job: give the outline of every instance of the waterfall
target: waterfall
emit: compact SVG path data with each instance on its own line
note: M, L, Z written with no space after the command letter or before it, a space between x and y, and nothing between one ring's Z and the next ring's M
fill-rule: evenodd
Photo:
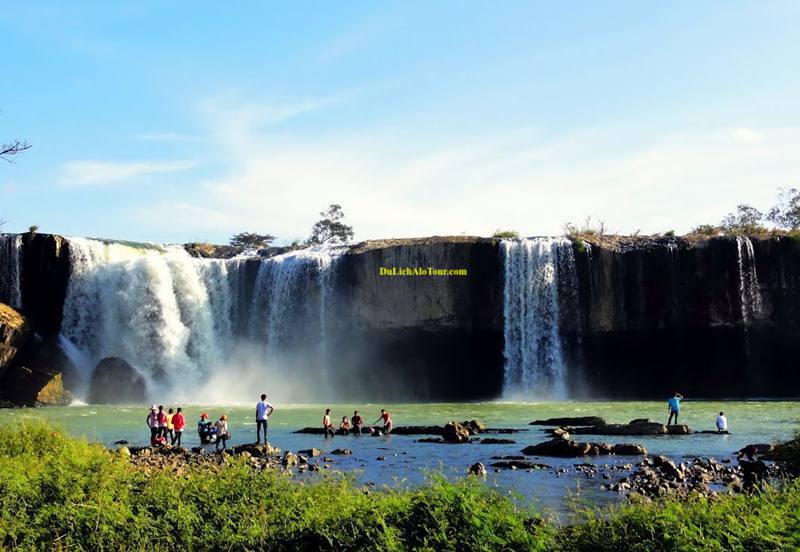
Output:
M762 301L757 274L755 262L755 256L752 242L747 236L737 236L736 238L741 316L742 321L745 326L749 325L753 319L760 317L762 312Z
M21 235L15 234L0 234L0 301L18 309L22 307L20 268L21 264L22 240Z
M523 397L564 397L566 393L566 369L559 332L560 320L560 288L574 294L576 285L575 264L571 242L565 238L531 238L519 240L502 240L501 245L504 270L504 351L505 363L504 392L506 396Z
M154 387L190 391L207 377L231 349L233 336L232 325L233 297L230 272L237 269L239 262L191 258L181 247L134 246L77 238L68 238L71 269L63 315L62 337L93 365L106 356L119 356L138 369Z

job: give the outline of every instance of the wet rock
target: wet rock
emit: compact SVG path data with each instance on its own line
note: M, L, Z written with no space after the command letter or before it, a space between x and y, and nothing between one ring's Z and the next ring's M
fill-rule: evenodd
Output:
M487 428L486 424L479 420L472 419L474 420L462 421L460 425L466 428L472 435L476 435L485 432Z
M612 449L614 454L619 455L647 455L647 449L641 445L629 443L623 443L621 444L615 444Z
M443 435L442 436L445 441L449 443L463 443L468 442L470 438L470 434L467 428L462 425L452 421L447 423L444 427Z
M417 440L418 443L443 443L445 442L443 438L439 437L429 437L425 438L422 438Z
M530 446L522 450L522 453L529 456L575 457L587 455L591 446L587 443L580 443L572 440L554 439Z
M281 464L285 467L290 467L298 465L298 458L295 454L290 451L286 451L281 458Z
M667 434L669 429L663 424L646 420L632 424L609 424L587 427L577 427L572 429L572 434L577 435L652 435Z
M123 439L119 440L118 440L113 443L115 445L128 445L130 441Z
M613 445L608 443L597 443L591 442L590 446L597 450L597 454L602 455L608 455L614 453L613 449Z
M774 450L774 445L766 443L758 443L756 444L750 444L739 450L737 454L740 459L745 456L752 461L756 455L768 454Z
M497 438L484 438L479 441L480 444L516 444L516 441L511 439Z
M686 425L669 425L668 428L668 433L671 435L684 435L691 434L692 430Z
M478 462L469 467L468 473L469 475L473 475L483 477L487 475L487 472L485 467L482 463Z
M330 452L330 453L334 455L351 455L353 454L352 450L348 449L335 449Z
M596 426L605 425L606 421L602 417L592 416L585 416L583 417L566 417L552 418L541 420L535 420L528 425L557 426Z
M298 451L298 453L301 453L309 457L315 457L323 455L323 451L319 449L315 448L310 448L312 449L306 449Z
M144 402L146 395L146 382L139 372L123 359L116 357L108 357L101 360L94 369L90 381L88 395L88 402L98 404L115 404L138 403Z
M531 462L527 460L503 460L491 464L491 467L498 469L513 469L511 470L520 469L532 470L543 469L550 469L550 466L544 464Z
M385 456L379 456L375 459L378 461L385 461Z

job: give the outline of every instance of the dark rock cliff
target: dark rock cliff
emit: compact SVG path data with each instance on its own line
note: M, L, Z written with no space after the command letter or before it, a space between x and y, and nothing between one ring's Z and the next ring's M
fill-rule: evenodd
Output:
M655 398L678 390L693 397L800 397L800 241L787 237L751 238L752 255L734 238L609 238L592 244L574 243L577 289L571 291L575 299L561 305L561 329L571 388L575 395L618 398ZM332 384L341 396L388 400L475 400L499 397L503 387L503 272L497 241L472 237L436 237L423 239L370 241L351 247L336 263L333 279L332 327L328 328L328 365L334 365ZM37 373L35 377L19 371L5 381L7 396L19 392L19 402L31 402L41 387L59 370L60 355L55 347L69 275L68 241L58 236L36 234L24 236L21 271L23 310L32 331L27 351L16 355ZM381 269L466 269L467 276L381 275ZM247 260L239 293L252 289L260 261ZM320 364L309 360L306 368L312 375ZM244 309L239 315L245 321L250 314Z

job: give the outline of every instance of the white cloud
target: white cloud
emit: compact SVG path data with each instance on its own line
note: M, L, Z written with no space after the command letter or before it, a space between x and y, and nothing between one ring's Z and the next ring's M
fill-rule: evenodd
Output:
M423 139L415 144L385 128L356 134L293 137L276 129L258 127L262 113L305 113L302 107L262 110L250 108L214 112L212 134L219 143L214 151L232 167L226 174L203 183L190 203L163 203L136 213L137 219L169 233L181 231L207 236L220 236L242 230L273 233L287 240L307 235L319 211L332 202L342 204L358 239L467 234L488 235L498 228L516 229L525 235L560 234L566 221L580 221L588 214L604 219L611 231L653 233L673 229L681 233L700 223L715 222L741 201L765 208L773 200L776 188L789 185L800 176L800 127L748 129L759 138L758 147L744 147L731 129L697 130L647 137L633 136L624 128L591 129L547 141L531 134L485 133L476 139L437 145Z
M60 184L67 186L100 186L150 174L189 170L197 165L196 161L186 160L181 160L161 162L142 161L138 162L119 162L88 160L66 162L61 168Z
M733 137L734 141L744 144L752 144L761 142L763 137L762 137L761 133L749 128L739 128L733 131Z

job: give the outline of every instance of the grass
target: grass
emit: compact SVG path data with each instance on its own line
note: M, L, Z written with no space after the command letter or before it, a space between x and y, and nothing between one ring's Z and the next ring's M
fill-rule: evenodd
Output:
M625 505L600 515L589 509L581 523L567 527L557 527L472 477L453 483L434 475L421 489L375 490L359 486L348 476L324 476L312 482L299 482L277 471L254 472L243 460L232 459L226 467L194 466L179 477L163 470L149 473L132 465L128 458L82 440L71 438L39 421L14 428L0 428L0 548L29 550L58 549L83 550L386 550L518 551L529 550L788 550L800 547L800 485L794 483L753 496L724 496L711 502L703 499Z

